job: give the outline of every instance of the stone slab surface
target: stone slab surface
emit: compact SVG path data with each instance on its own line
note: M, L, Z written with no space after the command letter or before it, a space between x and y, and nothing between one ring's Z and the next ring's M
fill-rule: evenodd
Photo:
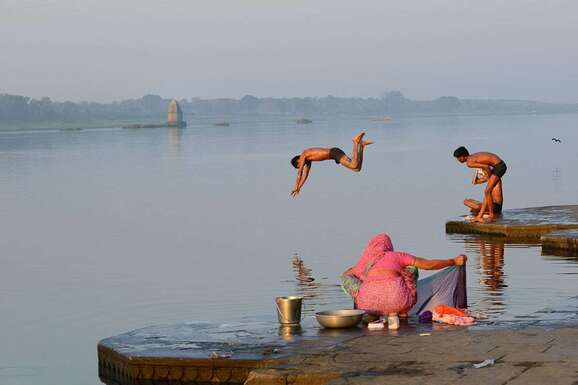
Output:
M184 384L243 384L252 369L263 368L282 363L285 358L294 354L296 350L309 350L311 345L317 349L332 345L346 339L359 335L361 329L351 329L338 334L327 332L314 326L312 319L304 322L303 327L281 327L274 321L243 320L224 324L202 323L187 323L172 325L159 325L147 327L104 339L99 342L97 347L100 380L107 384L163 384L168 381Z
M575 385L578 380L578 328L547 329L543 328L523 328L525 329L489 331L460 329L437 330L426 336L412 335L365 336L347 341L319 354L314 351L304 352L292 358L281 368L259 369L252 371L246 385L283 384L327 384L331 385L354 384L520 384L560 384ZM494 360L494 364L478 369L471 365L489 359Z
M463 216L446 222L446 233L451 234L484 234L519 239L534 239L539 240L542 235L561 230L578 229L578 205L568 205L566 206L552 206L525 208L504 210L503 214L492 223L472 223Z
M564 230L548 233L541 237L541 241L543 250L555 250L566 251L569 255L574 255L578 254L578 228L573 230Z
M467 329L437 324L417 324L413 318L399 330L394 332L388 330L370 331L365 328L330 330L320 328L312 317L306 318L302 328L281 328L273 321L245 321L225 324L191 323L147 327L102 340L98 345L99 372L102 382L111 385L145 384L149 385L172 384L273 384L378 383L385 382L394 384L429 383L506 383L529 370L528 362L550 369L559 364L567 368L578 359L578 296L539 311L525 322L499 323L486 322ZM491 371L473 370L467 365L488 358L499 359ZM220 358L208 358L211 353L218 354ZM467 375L467 382L459 381ZM419 336L422 332L430 335Z

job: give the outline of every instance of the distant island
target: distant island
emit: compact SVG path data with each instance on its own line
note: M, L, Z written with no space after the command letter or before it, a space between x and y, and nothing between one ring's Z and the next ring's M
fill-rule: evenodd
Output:
M329 115L342 114L368 116L425 115L515 114L573 113L578 112L578 104L561 104L522 100L476 99L463 99L453 96L444 96L431 100L414 100L407 98L399 91L384 92L381 97L370 98L328 97L259 98L249 95L236 99L207 99L195 98L178 100L183 115L276 114L298 116ZM110 103L84 102L56 102L47 97L36 99L18 95L0 94L0 123L29 122L69 122L76 123L121 120L128 121L137 119L144 124L158 122L160 116L165 116L171 100L157 95L146 95L140 98L117 101Z

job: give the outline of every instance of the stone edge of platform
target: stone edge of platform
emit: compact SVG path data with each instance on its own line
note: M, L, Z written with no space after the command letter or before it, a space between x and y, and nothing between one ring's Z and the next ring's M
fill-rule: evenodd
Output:
M569 252L573 254L578 254L578 231L575 229L566 229L568 230L556 231L545 234L540 238L542 245L542 250L560 250Z
M473 234L490 235L515 239L531 239L540 240L541 237L547 234L564 230L578 229L578 223L574 224L510 224L506 225L489 223L487 224L476 224L467 222L463 220L451 220L446 222L446 234Z
M144 383L152 381L165 381L181 383L200 384L208 383L215 384L243 384L253 370L269 368L274 365L280 365L283 361L279 359L264 359L248 360L223 358L225 359L212 359L160 357L135 357L119 353L110 348L99 343L97 347L99 377L106 383Z

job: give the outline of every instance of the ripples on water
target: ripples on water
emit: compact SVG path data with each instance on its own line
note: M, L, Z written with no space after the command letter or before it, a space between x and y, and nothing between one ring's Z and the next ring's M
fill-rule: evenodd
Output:
M470 309L486 315L490 321L538 318L541 311L548 306L554 306L562 310L566 299L576 294L574 275L578 275L578 257L563 255L540 255L540 244L532 243L506 243L504 239L484 237L475 235L452 235L448 238L453 242L463 245L464 251L468 256L468 296ZM335 278L330 279L325 277L318 280L314 273L298 255L292 257L292 266L295 276L295 293L304 297L304 314L311 315L318 311L330 309L351 307L351 302L341 289ZM549 268L542 267L545 261L552 263ZM556 296L552 296L553 291L557 291ZM421 271L424 276L429 273ZM510 288L514 293L508 293Z
M194 321L224 321L246 317L266 317L275 323L274 297L297 293L305 296L305 315L310 317L315 311L351 307L351 301L339 288L339 274L354 263L371 237L382 230L392 235L396 248L429 258L447 258L466 252L470 257L467 269L470 307L486 312L494 320L516 320L550 305L561 304L576 291L577 259L542 254L535 245L514 245L489 239L445 237L444 220L463 213L462 199L481 196L481 188L469 185L471 173L452 158L453 149L465 144L472 150L491 150L503 155L509 166L504 182L506 208L575 203L578 192L578 154L572 150L578 142L577 115L544 116L503 116L402 118L378 125L363 117L332 116L314 117L311 125L296 125L294 117L254 116L217 118L191 117L187 129L45 131L0 133L0 312L0 381L12 385L62 385L97 384L95 345L100 338L152 324ZM376 144L368 148L361 173L353 173L328 161L314 166L300 197L294 200L287 198L296 173L289 163L291 156L308 146L339 146L349 152L352 136L363 129ZM550 141L552 127L565 143L554 146ZM214 127L210 121L232 121L231 127ZM33 367L39 370L8 369Z
M295 294L304 297L303 310L304 315L312 315L316 312L329 307L339 306L343 303L348 301L344 295L339 284L335 284L335 279L330 279L326 277L315 278L311 269L306 266L304 261L296 254L292 257L292 265L295 276L296 284Z

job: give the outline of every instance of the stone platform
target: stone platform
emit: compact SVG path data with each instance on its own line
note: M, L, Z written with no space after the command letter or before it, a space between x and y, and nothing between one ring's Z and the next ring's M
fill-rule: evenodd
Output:
M496 221L492 223L470 223L465 216L451 220L446 222L446 233L451 234L480 234L492 236L502 237L515 240L527 240L537 242L546 234L562 230L578 229L578 205L567 205L565 206L550 206L504 210L501 216L497 217Z
M251 373L245 385L365 385L376 384L399 385L467 385L471 384L498 385L555 385L559 384L574 385L578 383L578 328L560 328L554 329L532 328L509 330L485 331L441 327L429 334L399 335L391 333L352 339L325 351L313 350L291 358L285 366L265 369L257 369ZM479 369L472 366L491 359L489 365Z
M145 384L150 385L173 383L181 385L198 384L243 384L252 370L280 365L297 351L308 350L310 345L316 348L327 347L353 335L359 335L359 329L354 329L336 334L319 329L311 319L301 327L280 327L275 320L267 321L248 320L224 324L192 323L151 326L104 339L98 343L99 377L103 383L111 385Z
M141 384L167 381L182 384L199 384L208 383L239 384L244 382L251 370L267 367L279 361L281 345L275 336L263 331L270 329L259 323L242 324L238 323L226 324L189 323L187 324L152 326L105 339L98 343L99 375L104 384Z
M99 376L106 385L169 385L217 384L278 385L365 384L383 383L394 384L503 384L508 383L539 384L548 374L557 373L560 380L578 379L578 298L569 298L561 303L533 314L520 321L494 323L485 321L474 327L464 328L433 324L417 324L413 318L396 331L382 330L373 331L360 327L350 329L330 330L320 328L312 317L306 317L301 328L280 328L273 319L266 321L243 321L225 324L191 323L148 327L105 339L98 343ZM473 370L470 364L488 359L496 359L496 364L489 368ZM574 382L552 382L548 384Z
M562 253L566 255L578 255L578 230L562 230L543 235L541 238L542 248L544 252Z

